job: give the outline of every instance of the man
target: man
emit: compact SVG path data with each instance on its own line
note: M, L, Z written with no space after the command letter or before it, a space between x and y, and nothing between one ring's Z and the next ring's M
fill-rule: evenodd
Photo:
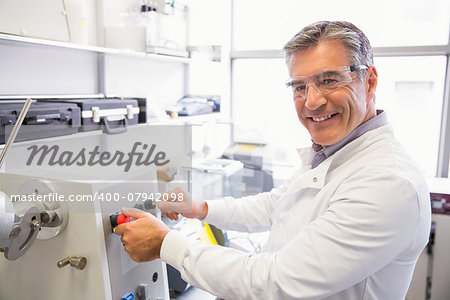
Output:
M135 261L144 261L160 258L178 269L185 280L218 296L228 299L337 299L341 300L364 299L404 299L419 255L427 243L430 226L430 202L426 185L419 171L395 139L384 112L375 110L375 91L378 78L369 41L359 29L347 22L319 22L303 28L284 48L290 76L287 84L293 91L293 97L299 120L311 135L314 146L299 150L303 165L286 183L270 192L238 199L228 198L212 201L192 200L192 212L183 214L187 217L196 217L221 228L253 232L271 229L268 241L260 253L254 255L223 247L202 245L189 240L176 231L171 231L160 221L146 213L123 211L137 221L118 226L115 233L121 235L125 249ZM159 207L171 218L178 217L167 202Z

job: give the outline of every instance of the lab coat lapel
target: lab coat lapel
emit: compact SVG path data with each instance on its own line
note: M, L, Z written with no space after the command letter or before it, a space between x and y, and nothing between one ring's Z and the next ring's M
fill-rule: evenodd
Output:
M333 155L325 160L315 168L311 170L311 162L313 154L311 147L308 147L297 150L301 158L304 171L304 174L294 181L291 184L288 189L288 194L296 192L302 189L307 188L320 189L324 187L325 183L326 176L329 170L332 161L335 155Z

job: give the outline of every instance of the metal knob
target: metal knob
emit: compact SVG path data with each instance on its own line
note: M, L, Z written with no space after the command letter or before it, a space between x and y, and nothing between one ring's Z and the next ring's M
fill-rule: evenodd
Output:
M87 259L84 257L71 256L58 261L57 266L60 268L65 267L63 266L69 265L72 267L76 268L78 270L82 270L86 267L87 263Z

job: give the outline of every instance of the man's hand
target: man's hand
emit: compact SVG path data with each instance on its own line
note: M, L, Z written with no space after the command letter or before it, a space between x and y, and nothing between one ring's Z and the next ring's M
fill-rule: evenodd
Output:
M188 218L196 218L202 220L207 216L208 211L208 207L206 202L202 200L196 200L192 199L180 188L176 188L168 192L166 196L163 195L162 199L169 199L172 201L163 201L158 204L158 208L162 211L162 215L168 217L172 220L178 220L178 215L180 214ZM177 195L176 199L172 199L172 195Z
M125 250L129 254L131 259L137 262L151 261L160 258L160 252L162 243L165 237L170 230L163 222L152 215L143 211L132 208L127 209L122 209L122 213L126 216L130 217L136 221L122 224L117 226L114 231L117 235L121 236L121 240Z

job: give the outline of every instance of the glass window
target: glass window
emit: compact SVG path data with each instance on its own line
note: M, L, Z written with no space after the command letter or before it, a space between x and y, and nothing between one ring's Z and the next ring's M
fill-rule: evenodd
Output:
M303 127L297 117L292 97L291 91L286 88L284 83L288 76L287 68L284 59L236 59L233 64L233 100L232 111L234 123L234 141L257 142L270 143L274 163L295 163L299 161L295 148L312 144L309 134Z
M446 58L442 56L434 57L375 57L375 63L379 76L379 80L376 95L376 107L386 110L388 119L393 125L396 136L409 153L428 176L435 176L437 163L444 87Z
M235 50L279 49L296 33L303 27L311 23L321 20L346 20L353 23L365 32L374 47L389 46L443 45L448 44L450 23L450 0L404 0L392 1L388 0L370 1L353 0L339 1L329 0L307 1L285 0L274 1L258 0L234 1L233 22L234 27L233 46Z

